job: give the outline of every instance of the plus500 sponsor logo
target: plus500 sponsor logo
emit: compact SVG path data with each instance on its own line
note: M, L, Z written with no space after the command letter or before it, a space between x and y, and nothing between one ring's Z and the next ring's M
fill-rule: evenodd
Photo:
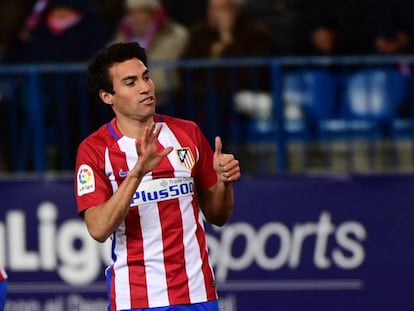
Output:
M326 269L334 265L343 269L355 269L364 263L365 254L363 243L367 234L363 225L354 221L346 221L337 225L333 224L330 213L322 212L319 217L319 221L300 224L295 224L291 230L281 222L269 222L257 229L247 222L239 222L227 225L220 229L218 236L211 234L207 234L207 241L216 275L218 280L225 280L229 271L241 271L248 268L255 263L263 270L275 270L286 266L294 269L300 265L304 257L302 253L304 240L310 237L316 237L313 249L313 264L318 269ZM90 237L82 220L78 219L68 219L59 224L56 223L59 208L51 202L44 202L38 206L36 219L31 218L29 224L24 210L10 210L6 212L4 222L0 222L0 263L13 272L27 272L56 271L62 280L73 285L87 285L103 277L103 266L110 264L110 240L103 244L99 244ZM266 253L266 248L275 236L279 239L277 250L272 256ZM245 238L244 249L236 252L238 256L233 255L234 244L238 238ZM28 244L28 231L37 233L37 236L30 236L33 244L33 238L37 239L36 247ZM333 237L335 247L328 253L327 241Z
M194 186L193 182L183 182L185 183L174 184L167 187L163 189L154 191L150 191L140 190L136 191L131 201L131 206L140 204L167 200L187 195L194 194Z

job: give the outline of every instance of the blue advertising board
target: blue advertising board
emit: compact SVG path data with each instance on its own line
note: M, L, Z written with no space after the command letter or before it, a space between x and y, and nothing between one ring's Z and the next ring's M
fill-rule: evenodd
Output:
M414 176L382 176L256 177L245 176L235 184L235 206L231 221L222 228L206 225L208 244L219 290L221 311L270 310L413 310L414 278L414 225ZM90 239L82 219L77 215L72 179L0 180L0 263L5 266L9 275L9 293L5 311L31 310L36 311L83 311L106 310L104 267L110 263L109 243L100 244Z

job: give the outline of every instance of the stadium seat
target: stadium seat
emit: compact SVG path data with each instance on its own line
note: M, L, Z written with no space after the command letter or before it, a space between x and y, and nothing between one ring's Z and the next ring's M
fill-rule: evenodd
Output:
M335 91L335 80L332 74L328 70L322 69L298 69L284 73L281 83L281 92L283 108L284 133L286 138L290 141L304 141L310 139L315 131L316 124L322 120L330 117L334 105ZM274 140L279 128L276 119L275 107L272 107L272 101L271 94L256 94L239 92L235 97L236 106L238 111L243 111L252 116L246 124L246 139L250 141L263 141Z
M336 83L334 75L328 69L300 69L288 73L283 77L282 93L285 115L285 130L289 138L298 139L310 139L315 130L319 125L319 123L332 117L335 101Z
M320 136L324 139L369 139L382 138L384 134L384 129L391 127L405 96L406 86L405 77L397 70L393 68L366 68L353 73L346 78L343 89L340 95L340 102L339 117L322 123L320 127Z

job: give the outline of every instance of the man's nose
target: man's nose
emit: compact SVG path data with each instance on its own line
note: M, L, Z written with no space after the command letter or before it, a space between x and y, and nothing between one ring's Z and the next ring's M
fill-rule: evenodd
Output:
M139 91L142 92L149 92L150 88L150 86L148 82L144 80L140 80L138 84Z

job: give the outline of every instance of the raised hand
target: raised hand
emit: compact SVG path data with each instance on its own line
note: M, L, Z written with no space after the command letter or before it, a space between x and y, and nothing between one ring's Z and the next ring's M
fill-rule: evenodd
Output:
M218 176L219 181L226 182L232 182L237 180L241 177L239 162L237 159L235 159L233 154L228 154L222 153L222 143L221 138L217 136L215 139L215 148L213 164L215 170Z
M162 129L162 125L158 126L158 128L155 128L155 123L152 123L150 126L145 128L144 136L142 140L137 140L136 147L138 155L138 159L137 163L134 168L135 169L139 172L143 174L147 173L154 169L158 165L162 159L166 156L173 150L172 146L165 148L158 153L158 137Z

